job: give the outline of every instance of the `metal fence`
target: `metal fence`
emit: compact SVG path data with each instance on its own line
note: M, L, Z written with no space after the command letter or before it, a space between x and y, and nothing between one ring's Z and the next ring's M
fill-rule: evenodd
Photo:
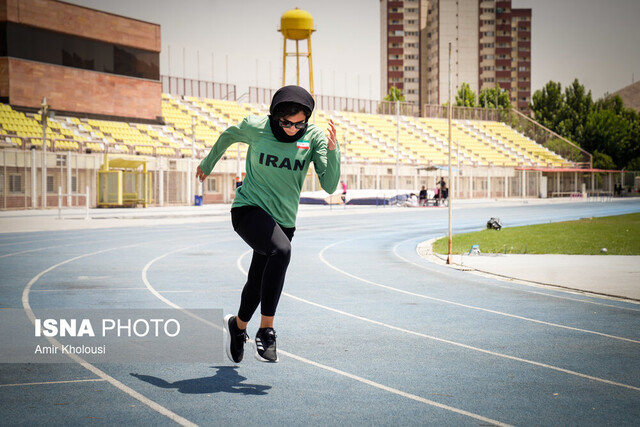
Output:
M188 79L180 77L165 76L161 76L162 88L162 92L177 96L191 96L199 98L204 98L230 100L236 101L237 97L236 85L230 84L192 79Z
M58 206L58 195L59 187L65 195L62 201L63 206L84 206L86 201L83 196L76 194L82 191L88 186L91 190L90 194L95 194L96 182L96 172L100 164L98 156L68 152L45 152L35 149L31 150L1 149L0 154L1 169L0 174L0 209L19 209L53 207Z
M400 114L410 116L419 116L419 109L417 105L407 102L400 102L380 101L367 99L342 97L325 95L314 94L317 109L328 111L345 111L372 114L388 114L395 115L398 105L400 109ZM272 98L277 89L249 87L249 103L258 104L270 104Z
M400 164L397 172L400 189L413 189L417 193L423 185L432 190L441 177L447 182L454 197L467 199L486 198L514 198L563 197L577 194L627 196L636 194L640 183L640 172L615 171L597 172L589 171L551 172L541 170L483 166L463 166L450 178L446 170L422 170L414 165ZM64 195L61 206L85 207L86 200L81 193L88 187L91 195L90 206L96 207L97 176L104 159L104 154L55 151L44 152L40 149L25 150L12 148L0 149L0 209L16 209L53 208L58 206L58 188ZM236 187L237 163L235 159L221 160L213 173L203 185L198 182L194 175L199 159L145 156L149 173L149 206L192 205L196 195L203 196L205 203L232 202ZM351 190L383 190L394 189L396 184L396 165L343 164L342 176ZM321 189L317 177L311 170L302 191L315 191ZM115 157L120 154L109 154Z

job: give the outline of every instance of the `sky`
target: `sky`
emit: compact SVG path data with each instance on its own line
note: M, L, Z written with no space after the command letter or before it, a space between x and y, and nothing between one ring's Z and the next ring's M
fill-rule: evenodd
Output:
M280 18L285 11L298 7L312 14L316 31L311 35L315 94L380 99L380 4L379 0L130 0L64 0L72 3L161 25L160 74L236 84L238 98L252 86L276 88L282 86L282 63L283 35L279 32ZM513 8L532 8L532 94L551 80L567 86L576 78L590 91L595 99L616 91L640 79L640 0L512 0ZM291 57L287 63L287 84L295 84L295 62ZM301 58L301 85L308 86L308 71L306 60ZM295 42L288 41L288 52L295 51ZM301 42L300 50L306 53L306 42Z

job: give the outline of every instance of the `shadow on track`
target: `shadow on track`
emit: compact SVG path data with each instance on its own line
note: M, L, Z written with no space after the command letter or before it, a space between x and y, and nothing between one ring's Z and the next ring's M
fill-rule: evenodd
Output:
M266 395L271 386L266 385L250 384L243 383L247 378L238 374L237 367L219 366L214 368L218 370L214 376L181 380L171 383L157 377L135 373L131 373L130 375L157 387L168 389L177 389L180 393L189 394L230 393L238 393L246 395Z

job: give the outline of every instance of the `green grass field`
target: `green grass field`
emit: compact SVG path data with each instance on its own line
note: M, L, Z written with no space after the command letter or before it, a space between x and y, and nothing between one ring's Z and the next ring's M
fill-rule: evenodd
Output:
M564 222L518 227L509 227L503 221L503 227L500 231L486 229L481 231L453 236L453 254L468 253L472 245L477 244L482 253L547 254L564 254L601 255L601 248L606 248L609 255L640 255L640 213L598 218L587 218L575 221ZM448 253L448 237L437 240L433 246L433 251L442 254Z

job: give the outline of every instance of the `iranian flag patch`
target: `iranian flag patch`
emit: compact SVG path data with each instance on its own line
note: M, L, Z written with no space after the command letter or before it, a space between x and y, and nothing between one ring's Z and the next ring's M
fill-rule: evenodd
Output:
M310 147L310 141L309 141L302 140L297 142L297 148L300 149L307 149L307 151Z

